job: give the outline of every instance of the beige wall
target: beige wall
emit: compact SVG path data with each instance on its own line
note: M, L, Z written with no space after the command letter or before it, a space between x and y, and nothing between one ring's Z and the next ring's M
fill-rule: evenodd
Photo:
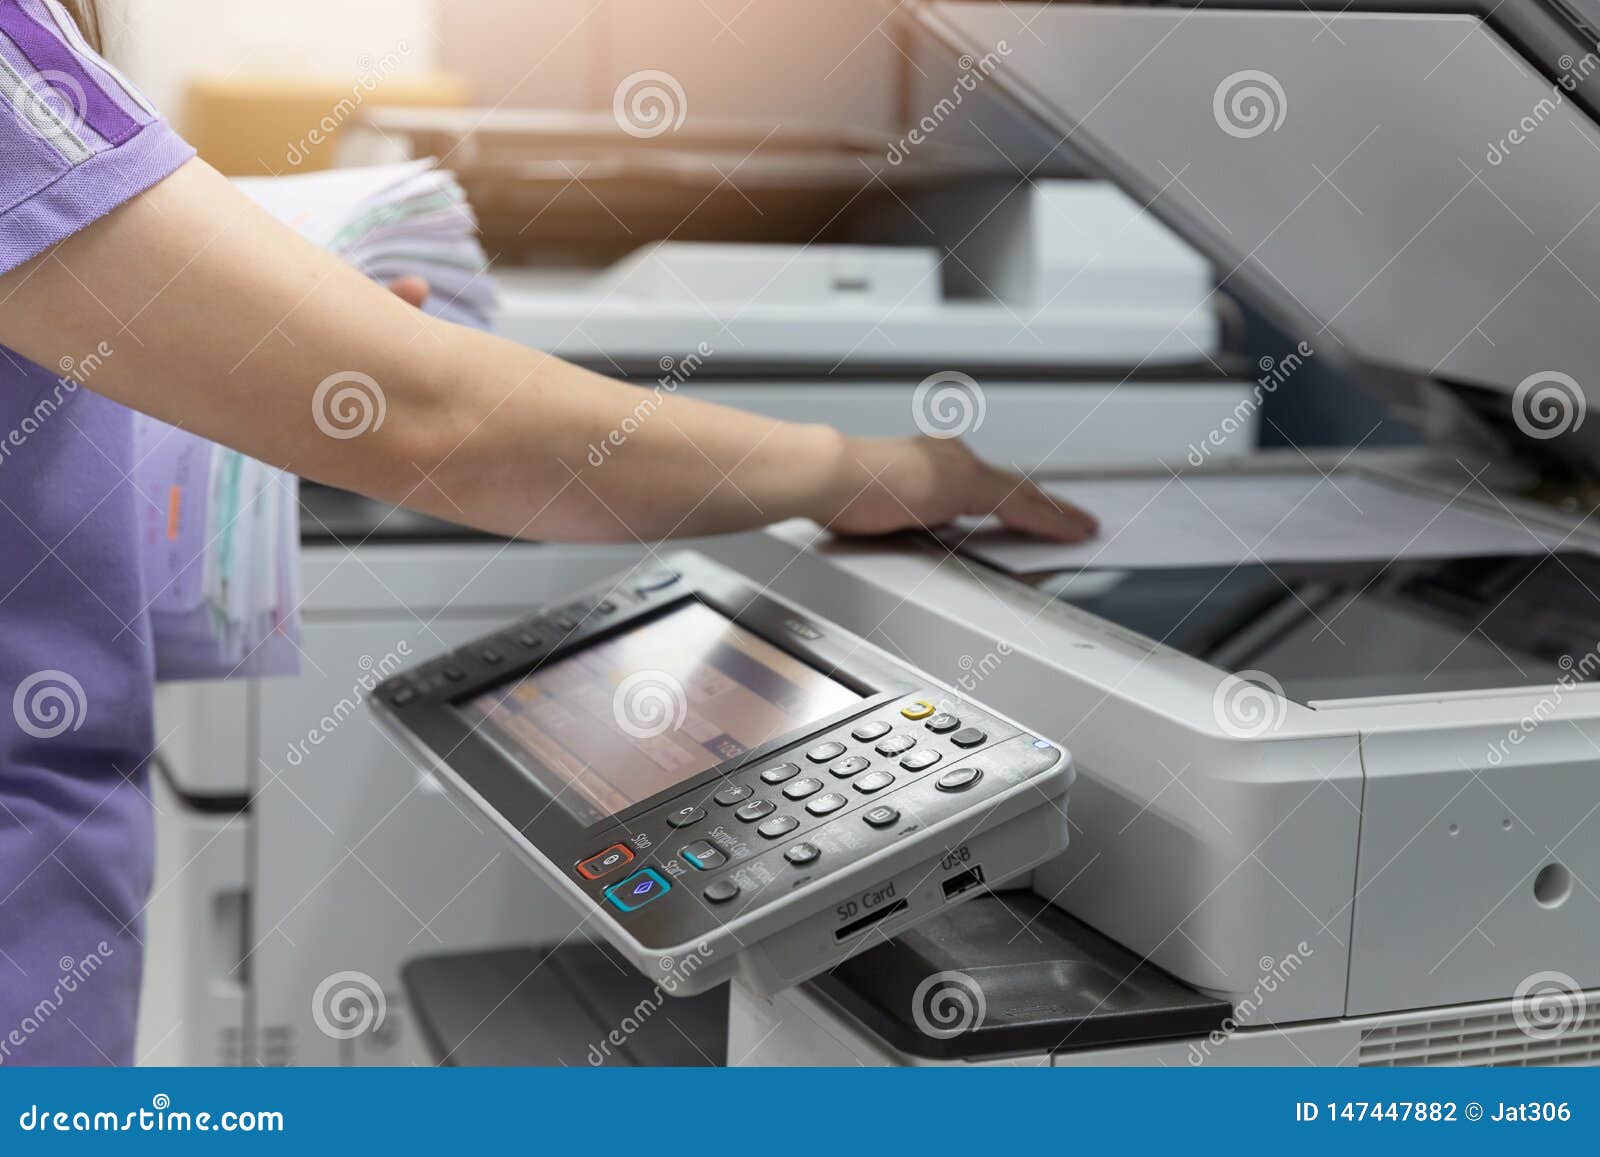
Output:
M343 80L361 75L364 61L399 57L397 72L424 73L439 66L439 46L435 0L100 0L109 53L162 111L179 120L184 88L192 75L296 74Z
M608 0L444 0L438 21L441 65L463 75L471 86L475 104L571 110L595 107L601 87L597 75L599 63L606 55L609 23Z
M671 73L684 88L691 116L768 118L788 122L819 122L878 128L892 125L900 54L878 28L890 5L866 0L516 0L443 0L439 20L442 65L467 75L480 104L567 109L608 110L614 90L626 75L648 68Z
M360 75L363 61L391 57L404 44L403 73L447 71L465 80L475 104L605 112L622 78L646 68L667 71L684 87L689 117L765 119L788 125L821 124L885 131L894 128L898 89L908 63L886 34L890 4L882 0L484 0L103 0L109 54L180 124L185 86L197 75L299 74L336 80Z
M184 87L193 74L296 73L338 78L359 74L361 60L387 56L405 43L405 72L452 71L466 79L478 104L605 111L620 80L643 68L668 71L684 86L691 115L740 116L882 128L892 128L901 55L884 34L889 4L870 0L468 0L103 0L110 52L160 107L178 117Z

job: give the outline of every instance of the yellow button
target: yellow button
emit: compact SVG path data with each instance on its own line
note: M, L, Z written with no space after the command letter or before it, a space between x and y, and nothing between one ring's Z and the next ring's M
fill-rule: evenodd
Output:
M903 708L901 714L909 720L918 720L926 718L934 713L936 709L934 705L924 700L919 700Z

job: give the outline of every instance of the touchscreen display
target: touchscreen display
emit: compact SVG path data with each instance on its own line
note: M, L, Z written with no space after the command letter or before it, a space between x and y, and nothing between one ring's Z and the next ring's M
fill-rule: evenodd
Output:
M858 701L860 695L702 605L692 601L656 619L553 662L517 682L496 688L459 705L478 733L491 739L581 822L594 823L641 802L716 765Z

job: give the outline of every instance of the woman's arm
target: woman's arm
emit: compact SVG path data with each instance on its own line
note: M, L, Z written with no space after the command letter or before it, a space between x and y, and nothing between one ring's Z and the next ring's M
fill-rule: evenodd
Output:
M1092 519L1021 480L977 462L957 441L926 439L850 439L825 426L779 422L670 393L624 385L519 345L426 317L271 218L203 163L195 161L44 255L0 278L0 342L46 367L109 349L84 385L134 408L310 478L509 536L562 540L615 540L738 530L800 515L851 533L870 533L996 511L1012 526L1053 537L1079 538L1093 531ZM382 420L364 424L355 391L371 393L367 378L381 391Z

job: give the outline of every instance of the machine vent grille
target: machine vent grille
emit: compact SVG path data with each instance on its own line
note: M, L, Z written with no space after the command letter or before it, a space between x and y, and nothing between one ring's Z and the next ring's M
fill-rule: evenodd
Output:
M1564 1066L1595 1065L1600 1061L1600 1001L1591 1001L1574 1022L1548 1035L1524 1032L1511 1008L1496 1013L1432 1019L1363 1030L1357 1063L1362 1066Z
M264 1027L260 1035L260 1047L257 1062L265 1067L285 1067L293 1064L295 1060L293 1034L291 1029L285 1025L270 1025Z

